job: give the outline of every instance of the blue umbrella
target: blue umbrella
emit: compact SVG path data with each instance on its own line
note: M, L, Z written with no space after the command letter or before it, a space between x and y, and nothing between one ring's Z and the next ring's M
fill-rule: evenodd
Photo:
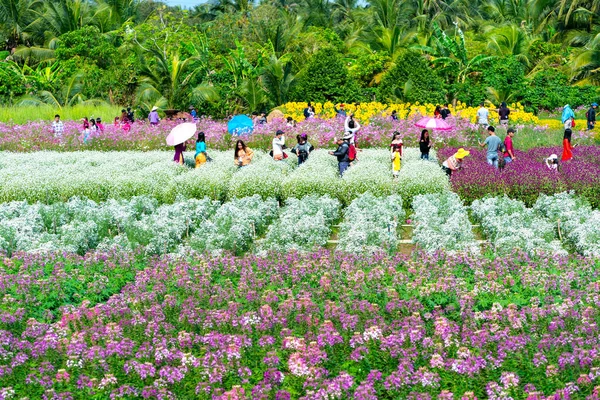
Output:
M244 115L237 115L232 118L228 123L228 132L234 136L238 136L252 133L254 129L253 122L248 116Z

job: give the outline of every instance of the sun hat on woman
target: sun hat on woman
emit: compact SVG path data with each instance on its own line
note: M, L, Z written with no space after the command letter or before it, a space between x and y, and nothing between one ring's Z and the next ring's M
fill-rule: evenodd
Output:
M460 148L454 155L456 159L461 159L465 157L470 155L470 151L465 150L464 148Z

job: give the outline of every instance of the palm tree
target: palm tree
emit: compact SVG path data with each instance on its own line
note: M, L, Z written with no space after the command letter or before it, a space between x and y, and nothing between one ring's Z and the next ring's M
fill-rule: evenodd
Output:
M100 25L94 22L102 10L94 7L89 1L83 0L57 0L55 1L44 1L44 7L35 11L36 19L32 23L30 27L43 40L48 43L56 42L60 35L80 29L87 25Z
M585 84L600 85L600 31L596 35L591 38L581 50L575 53L571 64L572 80L580 84Z
M76 104L89 104L96 105L106 103L98 99L86 99L82 94L84 83L84 72L77 72L69 77L60 87L58 91L54 92L47 90L43 90L34 95L27 95L22 97L18 103L19 106L33 105L37 106L42 105L48 105L60 109L67 106L72 106ZM42 73L51 75L55 73L51 70L47 70Z
M42 6L43 2L39 0L0 0L0 24L4 25L3 29L7 32L8 36L7 49L14 49L18 44L23 43L24 35L33 20L33 15L35 10Z
M213 101L217 99L218 95L214 87L206 81L192 88L191 84L199 78L204 78L208 76L208 58L203 50L207 49L203 45L207 46L206 41L200 41L201 44L194 47L195 55L182 59L178 51L169 55L157 47L145 49L146 54L142 55L141 83L138 90L137 99L138 103L148 106L154 105L164 108L174 108L179 104L189 100L187 94L191 92L191 97L197 101ZM150 62L146 59L145 55L152 57Z
M488 49L493 53L500 56L514 56L526 66L530 66L529 54L529 50L532 40L526 32L520 27L513 25L509 25L494 29L489 32L489 36Z
M283 104L289 101L289 95L294 85L296 76L292 71L292 64L285 56L278 59L274 52L269 58L261 77L262 82L272 103L276 106Z

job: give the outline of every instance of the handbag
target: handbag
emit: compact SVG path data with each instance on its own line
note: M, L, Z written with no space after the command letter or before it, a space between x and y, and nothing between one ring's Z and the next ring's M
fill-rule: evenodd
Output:
M573 117L571 124L572 127L575 127L576 125L575 119Z

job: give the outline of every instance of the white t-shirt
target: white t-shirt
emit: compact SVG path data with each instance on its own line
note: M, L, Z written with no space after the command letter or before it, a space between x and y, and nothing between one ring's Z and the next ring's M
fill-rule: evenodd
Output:
M272 143L273 151L273 155L283 154L283 147L285 143L285 138L283 135L279 140L276 136L273 140Z
M481 107L477 112L478 122L480 124L488 124L488 120L489 112L485 107Z

